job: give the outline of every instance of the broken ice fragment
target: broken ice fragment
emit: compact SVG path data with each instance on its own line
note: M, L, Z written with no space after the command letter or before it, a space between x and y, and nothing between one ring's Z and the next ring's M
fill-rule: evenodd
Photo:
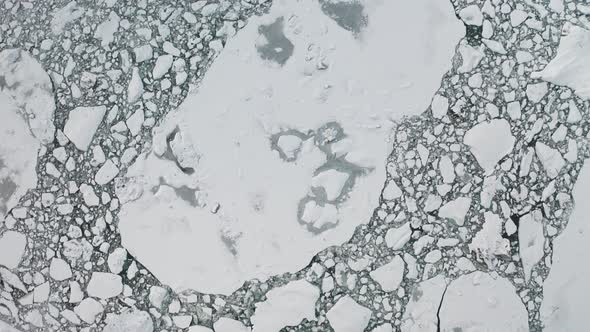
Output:
M92 298L86 298L79 303L74 309L74 311L82 320L88 324L92 324L98 315L102 313L104 308L98 301Z
M551 178L555 178L559 174L561 170L565 165L565 161L558 150L552 148L541 142L537 142L535 146L535 150L536 154L540 161L547 175Z
M397 228L392 228L388 230L385 236L385 240L388 247L394 250L400 250L410 239L412 232L409 222Z
M64 129L64 133L68 138L79 150L86 151L89 147L94 136L106 112L106 106L96 106L92 107L78 107L70 111Z
M113 161L109 159L105 162L97 172L95 175L95 182L100 185L102 185L106 184L115 178L119 171L118 167L115 165Z
M340 298L332 308L327 312L326 316L335 332L365 331L364 330L368 324L372 314L371 310L357 303L354 299L347 295L343 296L345 297Z
M103 299L107 299L118 295L122 292L123 286L121 276L110 273L98 272L93 272L90 280L87 287L87 292L90 296L97 297Z
M136 102L140 98L144 92L144 88L142 80L138 68L134 67L132 71L132 76L128 86L128 103L132 104Z
M376 269L370 273L371 278L381 285L381 287L384 291L389 292L397 289L402 281L404 273L405 267L405 263L402 258L397 254L390 262Z
M158 57L155 63L152 74L154 79L158 79L162 77L168 72L172 65L173 61L173 56L171 55L163 55Z
M50 275L54 280L58 281L62 281L68 279L72 276L72 272L69 264L65 260L58 258L53 258L50 265L49 271Z
M387 184L383 190L383 199L390 201L395 199L401 197L402 193L401 189L399 188L393 179L392 179L387 182Z
M542 83L528 84L526 90L526 94L528 98L531 102L536 103L540 102L547 93L548 91L548 86L546 82L540 82Z
M449 103L447 98L441 95L437 94L433 97L432 101L431 106L432 115L436 118L439 119L443 117L447 112L449 107Z
M335 225L338 221L338 211L335 205L327 203L323 205L318 205L315 201L311 200L305 204L303 214L301 217L301 220L311 225L315 228L320 229L327 225Z
M273 289L266 294L267 300L256 304L256 308L254 314L251 319L253 326L253 332L274 332L279 330L286 326L292 325L296 325L304 319L312 320L315 319L315 304L319 297L320 293L317 287L304 280L297 280L280 287Z
M480 166L486 174L492 172L498 162L512 151L515 141L510 129L509 123L503 119L495 119L488 122L479 123L467 131L464 137L464 143L470 147L472 153Z
M465 216L468 211L471 204L471 199L468 197L459 197L445 204L439 209L438 214L441 218L448 218L452 219L457 225L462 226L464 225Z

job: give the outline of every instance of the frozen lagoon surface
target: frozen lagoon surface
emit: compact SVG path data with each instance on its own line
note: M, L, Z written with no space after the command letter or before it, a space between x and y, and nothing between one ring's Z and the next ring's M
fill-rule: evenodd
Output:
M141 194L123 205L120 226L123 244L163 281L176 289L192 288L202 291L229 294L247 280L255 278L263 280L273 275L300 270L319 251L348 240L358 224L367 223L378 201L385 174L386 159L390 151L392 126L404 116L418 114L427 108L442 76L450 67L455 47L465 30L448 2L420 0L409 2L368 2L364 8L367 24L358 34L351 34L323 13L318 2L276 1L268 14L254 19L230 41L220 53L197 90L155 130L153 149L141 156L126 175ZM177 196L180 188L188 191L189 199L184 201Z
M589 136L590 6L574 0L439 0L200 0L188 2L103 0L50 2L5 0L0 7L0 317L0 332L24 331L182 332L453 332L584 331L587 308L587 221Z

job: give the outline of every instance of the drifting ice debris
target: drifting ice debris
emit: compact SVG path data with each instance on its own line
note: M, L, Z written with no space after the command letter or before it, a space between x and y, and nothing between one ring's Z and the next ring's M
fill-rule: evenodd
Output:
M573 89L578 96L584 99L590 99L590 62L587 60L590 55L590 31L579 26L566 23L563 28L563 34L556 55L542 71L532 73L531 77L535 78L539 78L554 84L566 86Z
M437 94L433 97L431 105L431 110L434 117L439 119L443 117L447 112L449 107L449 103L447 98L441 95Z
M326 316L335 332L364 331L364 330L368 324L372 314L371 310L357 303L354 299L347 295L346 295L337 301L331 309L327 312Z
M491 173L498 162L512 151L515 141L510 129L509 123L503 119L497 119L487 122L479 123L467 131L464 137L464 143L470 147L472 153L480 166L486 174Z
M96 300L92 298L86 298L79 303L74 309L74 311L82 320L88 324L93 324L97 316L103 312L104 308L102 304Z
M469 25L481 26L483 22L483 17L482 13L480 9L477 5L469 5L459 11L459 16L463 22L464 22Z
M306 319L311 320L315 319L315 304L319 297L320 293L319 289L315 286L304 280L297 280L289 283L284 286L273 289L266 294L267 300L256 304L255 312L251 319L253 326L253 332L272 332L277 331L286 326L293 325L297 325L301 320Z
M337 171L338 170L330 169L329 170L322 172L315 176L312 180L312 186L318 188L320 187L324 189L327 196L327 201L333 201L337 199L341 194L344 187L346 183L349 178L349 174Z
M106 106L95 106L93 107L78 107L70 111L64 129L64 133L73 144L80 150L87 151L98 128L106 112Z
M169 70L172 66L173 60L173 56L171 55L163 55L158 57L156 61L154 66L152 75L154 79L159 79L163 77Z

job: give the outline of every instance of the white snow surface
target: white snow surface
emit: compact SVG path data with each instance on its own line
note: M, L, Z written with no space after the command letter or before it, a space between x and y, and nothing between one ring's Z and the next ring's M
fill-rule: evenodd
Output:
M298 325L304 318L311 320L315 320L315 304L319 298L320 292L317 287L304 280L297 280L269 291L266 295L267 300L256 304L256 308L254 314L251 319L253 326L252 332L275 332L286 326Z
M532 77L541 79L559 85L563 85L573 89L578 96L584 99L590 99L590 62L587 60L590 55L590 30L569 23L564 25L560 42L556 55L543 70L533 73Z
M549 332L574 331L582 331L587 329L588 309L587 303L590 292L590 267L587 263L590 259L590 224L588 220L590 213L590 166L587 162L581 170L573 190L573 196L575 205L566 228L554 241L553 250L553 261L550 273L543 286L544 297L541 309L541 318L545 326L544 331Z
M444 295L440 313L440 331L448 332L459 331L468 332L495 331L528 332L528 316L526 308L516 293L515 289L508 279L477 271L458 278L450 283Z
M188 97L178 111L171 114L155 131L153 152L140 157L127 173L129 181L120 193L123 203L119 224L124 246L164 282L176 289L192 288L201 291L228 294L253 277L264 280L270 276L303 268L317 252L347 240L358 225L369 221L385 179L385 163L390 150L389 136L395 120L427 110L465 28L455 16L450 2L434 0L417 0L402 4L397 2L367 2L365 8L370 24L357 36L343 29L321 12L318 2L278 0L268 14L254 18L226 45L212 65L197 92ZM259 27L279 23L282 16L284 35L294 46L293 53L282 66L270 60L262 60L256 49L268 41L258 33ZM288 134L290 129L308 136L299 146L281 141L281 148L288 147L295 160L283 160L271 143L272 136ZM169 160L160 157L167 151L166 138L176 130L182 137L182 153L174 153L182 167L194 169L192 174L184 174ZM330 170L354 174L345 183L333 177L324 182L331 190L325 190L328 199L334 199L335 209L322 200L321 190L314 188L314 176ZM193 204L176 199L174 187L198 188ZM305 198L327 208L315 209L310 222L301 220ZM339 137L336 130L314 135L319 128L336 122L345 134ZM326 151L337 158L339 163L327 163ZM341 140L321 147L320 141ZM159 186L161 177L168 184Z

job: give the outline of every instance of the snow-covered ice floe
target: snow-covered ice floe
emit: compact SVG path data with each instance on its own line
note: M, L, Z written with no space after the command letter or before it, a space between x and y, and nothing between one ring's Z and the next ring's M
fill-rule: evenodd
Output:
M176 289L188 288L228 294L251 278L260 279L304 267L315 253L347 240L358 225L369 221L385 179L385 163L390 150L389 136L396 121L407 115L415 115L427 109L444 73L450 68L452 54L465 28L455 16L451 4L443 1L421 0L402 3L389 1L368 3L365 7L366 26L358 31L325 15L317 2L284 0L275 2L269 14L254 19L234 37L230 39L213 64L196 92L188 97L178 111L169 115L155 131L153 150L139 157L126 175L127 181L119 184L119 197L125 203L120 214L120 227L124 246L164 282Z

